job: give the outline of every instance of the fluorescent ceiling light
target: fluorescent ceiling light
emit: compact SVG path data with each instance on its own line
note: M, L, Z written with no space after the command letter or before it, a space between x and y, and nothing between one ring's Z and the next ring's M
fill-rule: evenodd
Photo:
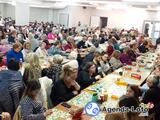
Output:
M148 2L152 3L156 2L160 2L160 0L123 0L121 1L128 2L142 2L147 3Z
M112 3L110 4L114 3L112 4L117 3L122 3L120 2L116 2L105 0L45 0L43 1L57 2L68 2L72 3L70 2L75 3L86 3L97 4L102 3L100 4L108 3Z
M114 4L116 5L108 4L110 5L100 6L96 7L96 9L100 9L104 10L102 9L107 10L113 10L111 9L116 10L121 10L128 9L130 7L128 5L122 4Z

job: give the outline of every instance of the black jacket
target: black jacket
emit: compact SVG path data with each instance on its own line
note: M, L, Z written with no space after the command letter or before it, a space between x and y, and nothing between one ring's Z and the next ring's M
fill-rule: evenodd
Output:
M56 105L62 102L68 101L69 100L75 96L72 92L74 89L72 88L68 88L65 84L63 80L59 80L57 81L56 81L54 86L52 88L51 95L50 96L52 101L54 105Z
M145 94L143 100L141 101L145 104L150 103L148 102L152 102L154 104L154 108L150 110L150 114L151 113L155 112L156 105L160 104L160 88L156 87L151 87Z
M139 49L140 53L144 53L148 52L148 48L146 48L143 44L141 45L140 45L138 49Z
M77 80L77 81L81 87L81 89L83 89L89 86L94 82L96 82L95 76L90 77L89 73L86 71L82 70L79 74Z

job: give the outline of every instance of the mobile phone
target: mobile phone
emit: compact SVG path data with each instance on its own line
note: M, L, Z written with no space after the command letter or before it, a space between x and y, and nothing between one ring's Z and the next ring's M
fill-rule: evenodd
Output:
M70 106L69 104L64 102L65 103L61 103L62 106L67 108L71 108L71 104Z

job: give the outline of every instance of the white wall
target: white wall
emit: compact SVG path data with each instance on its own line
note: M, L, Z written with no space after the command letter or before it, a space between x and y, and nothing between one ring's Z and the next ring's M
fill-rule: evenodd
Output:
M26 3L25 5L23 2L17 2L16 5L15 10L15 14L16 18L15 16L16 20L16 25L22 25L20 26L29 25L29 16L30 18L29 13L30 15L29 10L30 12L29 4Z
M146 18L147 12L144 10L136 10L138 9L131 10L133 9L129 10L100 10L94 9L91 14L93 15L91 16L95 16L108 17L108 27L112 28L116 27L117 28L121 28L130 29L131 27L135 27L141 30L143 25L143 22Z
M31 7L30 10L30 21L35 21L36 20L40 22L42 21L46 22L51 20L49 20L49 16L50 14L49 9L45 8L35 8Z
M62 13L69 14L69 27L76 26L78 23L78 21L82 21L80 22L84 25L88 25L90 24L90 20L91 12L92 8L83 9L82 7L76 6L68 6L70 7L66 7L65 9L58 10L54 9L53 12L54 16L53 14L53 18L56 24L57 23L59 22L59 14Z
M138 28L141 31L143 27L143 24L144 20L160 20L160 12L150 11L146 11L141 9L137 9L119 10L98 10L94 8L91 8L87 7L87 9L83 9L82 7L74 6L70 6L63 9L58 9L40 8L35 8L31 7L30 10L30 21L38 20L39 21L54 21L55 24L59 23L59 17L61 13L69 14L69 27L76 26L78 23L78 21L81 21L81 23L86 25L90 25L90 18L91 16L95 16L108 17L108 27L113 28L115 27L129 29L132 27ZM10 17L15 18L15 10L14 6L8 4L4 4L2 9L1 5L2 6L0 3L0 11L2 11L5 18L6 17Z
M108 27L112 28L116 27L117 28L122 28L129 29L132 27L138 28L141 32L142 31L143 25L144 20L156 20L160 18L160 14L159 14L155 12L151 12L140 9L136 9L122 10L99 10L92 8L83 9L82 7L76 7L78 6L72 7L70 6L62 10L53 10L53 20L55 23L59 23L59 14L62 13L68 13L69 15L69 27L76 26L79 20L81 23L86 25L90 25L90 20L91 16L95 16L108 17Z
M4 11L3 15L5 16L3 17L13 17L11 18L15 19L15 7L9 4L4 4L4 8L3 12Z
M69 14L69 21L70 19L70 13L68 7L67 7L63 9L53 9L53 20L55 24L58 24L60 20L59 19L59 15L62 13Z
M0 3L0 16L3 16L4 10L4 4Z
M82 7L69 7L69 26L76 26L78 23L79 20L83 25L87 25L87 27L90 23L90 19L92 8L83 9Z

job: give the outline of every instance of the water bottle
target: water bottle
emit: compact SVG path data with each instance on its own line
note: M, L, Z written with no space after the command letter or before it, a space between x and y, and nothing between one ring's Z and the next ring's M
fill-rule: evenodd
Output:
M20 59L20 67L22 67L22 66L23 61L21 57Z

